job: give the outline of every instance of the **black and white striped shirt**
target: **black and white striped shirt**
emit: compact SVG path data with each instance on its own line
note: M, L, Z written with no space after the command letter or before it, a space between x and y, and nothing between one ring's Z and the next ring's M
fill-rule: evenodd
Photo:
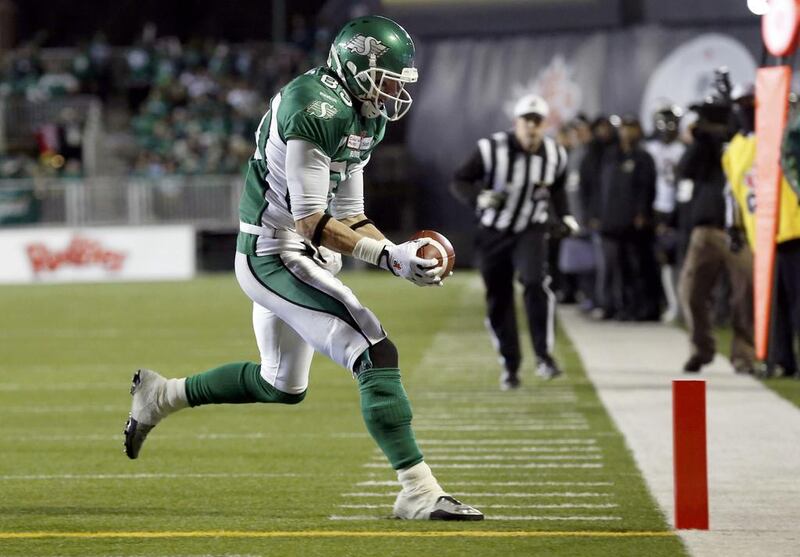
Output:
M476 150L467 162L456 172L452 191L459 199L475 207L477 197L485 188L504 194L505 200L498 208L488 208L477 212L481 227L518 234L531 226L545 224L549 218L551 205L559 218L568 213L565 189L567 155L565 149L549 137L544 137L536 153L528 153L522 149L513 132L503 131L479 140Z

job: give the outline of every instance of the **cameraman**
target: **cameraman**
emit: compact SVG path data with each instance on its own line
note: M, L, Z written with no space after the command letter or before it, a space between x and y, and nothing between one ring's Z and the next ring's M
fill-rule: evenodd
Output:
M731 350L731 363L737 373L752 373L754 365L752 288L752 253L747 249L731 250L725 228L725 200L724 193L726 181L721 162L724 146L732 135L730 89L718 87L719 91L689 108L697 114L697 120L691 131L692 141L678 164L679 200L685 204L682 211L685 224L690 230L689 243L679 282L679 296L690 334L692 352L684 366L684 372L694 373L713 360L716 350L716 344L712 331L711 308L712 292L724 272L728 273L731 286L730 300L733 335Z

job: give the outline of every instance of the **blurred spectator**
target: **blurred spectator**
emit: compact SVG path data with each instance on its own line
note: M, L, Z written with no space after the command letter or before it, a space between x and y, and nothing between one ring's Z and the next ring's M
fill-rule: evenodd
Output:
M586 304L594 308L594 315L602 315L602 303L605 296L600 278L605 272L605 264L599 230L598 205L600 200L599 189L599 175L602 161L605 154L616 142L616 131L606 116L598 116L592 123L590 127L592 138L588 144L579 168L580 195L582 214L590 232L594 250L595 276L595 287L592 293L591 302Z
M91 74L94 79L94 85L93 90L99 97L103 103L107 102L112 90L112 84L111 49L102 30L96 33L89 45L88 52Z
M681 111L677 106L667 105L657 110L653 115L654 137L644 146L654 159L657 176L655 201L653 205L655 224L657 258L661 267L661 281L667 307L661 319L666 322L674 321L679 316L679 306L676 293L677 247L676 217L675 210L676 189L675 170L686 147L679 138Z
M136 112L146 99L150 91L154 70L153 66L154 62L150 48L144 42L139 42L132 47L127 53L125 58L127 67L127 81L126 83L128 107L131 112Z
M591 128L587 118L581 114L563 128L563 144L568 152L567 167L566 192L569 209L580 225L582 231L563 240L557 253L558 263L553 265L568 276L572 273L575 278L575 295L579 300L581 312L590 312L594 307L595 274L596 260L588 220L582 201L580 177L580 170L592 142Z
M625 320L651 320L659 317L658 305L660 300L657 269L653 254L653 215L652 206L655 193L655 169L653 159L640 145L642 136L640 123L632 116L613 120L618 128L619 141L604 152L596 177L592 179L591 222L600 234L604 264L599 277L600 289L604 294L602 301L603 318Z
M731 286L730 306L733 331L731 350L731 363L738 373L751 373L754 367L752 285L752 255L746 245L732 252L725 230L725 203L723 193L726 181L721 164L723 145L730 137L730 103L722 95L712 95L690 108L697 113L697 121L691 128L692 142L687 148L678 166L678 201L685 204L684 215L690 238L679 281L679 296L690 333L691 353L684 366L684 371L694 373L713 360L716 350L716 343L712 332L711 309L712 292L724 273L728 274Z
M80 169L82 165L83 155L83 123L79 118L77 112L71 108L66 108L60 113L58 128L58 147L57 151L62 155L67 163L73 163L72 168L76 167Z

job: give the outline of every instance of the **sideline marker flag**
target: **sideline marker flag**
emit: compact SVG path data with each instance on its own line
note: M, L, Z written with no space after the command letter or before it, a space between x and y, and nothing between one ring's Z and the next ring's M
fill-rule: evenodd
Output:
M791 67L787 66L758 68L756 78L756 157L755 164L757 185L755 193L756 207L754 269L754 336L756 357L763 360L767 357L775 255L780 199L781 176L780 157L781 144L788 111L788 98L791 80Z
M672 386L673 402L673 449L675 504L675 529L709 530L707 462L706 411L706 380L673 380Z

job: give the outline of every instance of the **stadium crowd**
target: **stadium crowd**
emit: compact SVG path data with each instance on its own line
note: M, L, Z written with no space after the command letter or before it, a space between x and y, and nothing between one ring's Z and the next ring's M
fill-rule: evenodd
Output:
M265 99L300 71L324 62L330 38L328 27L311 28L302 17L294 17L287 42L278 44L259 43L231 45L224 41L207 39L180 40L172 36L158 36L152 24L145 26L140 39L128 47L112 47L101 32L77 48L63 49L56 55L43 56L37 39L10 52L0 64L0 98L23 99L34 104L92 94L101 101L108 120L123 120L131 133L136 147L127 154L127 166L131 175L155 177L171 174L205 174L234 173L241 170L251 153L251 136L265 110ZM70 165L64 152L75 147L75 134L70 135L71 143L65 142L65 132L83 123L74 113L64 112L46 121L36 121L30 135L36 139L24 148L9 149L0 162L0 178L82 174L80 160Z

